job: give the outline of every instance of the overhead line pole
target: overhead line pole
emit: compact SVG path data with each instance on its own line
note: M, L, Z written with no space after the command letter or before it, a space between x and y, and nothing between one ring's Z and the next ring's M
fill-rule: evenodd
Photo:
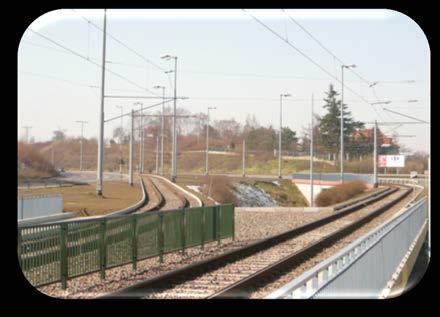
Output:
M314 189L313 168L313 157L314 153L313 148L314 120L314 95L312 94L311 115L311 123L310 152L310 206L314 208L314 202L313 193Z
M106 37L106 9L104 9L104 13L103 44L102 63L101 86L101 104L99 118L98 148L97 167L97 176L96 193L98 196L102 196L103 186L102 187L103 179L103 174L104 152L104 101L105 79L105 71Z
M123 153L122 144L124 135L123 134L123 106L117 105L116 107L121 109L121 128L120 134L121 132L120 139L120 160L119 165L121 175L122 173L122 169Z
M89 122L85 121L81 121L79 120L75 122L82 124L81 125L81 131L80 148L80 171L84 170L83 169L83 132L84 124L86 124Z
M377 121L375 121L374 128L374 146L373 159L374 177L374 187L376 187L378 186L378 182L377 165Z
M213 110L217 108L215 107L208 107L207 111L207 115L206 132L206 152L205 171L205 175L208 175L209 173L209 151L209 128L210 114L210 110Z
M29 135L28 133L29 129L33 128L30 126L23 126L22 128L26 130L26 134L25 132L26 138L26 143L29 143Z
M352 68L356 66L354 65L341 65L341 97L340 118L340 180L342 184L344 181L344 68Z
M282 160L281 155L282 157L282 97L288 97L291 95L289 94L280 94L280 120L279 135L278 160L278 178L281 179L282 177L282 173L281 168Z
M242 175L244 178L246 174L245 171L245 150L246 152L245 138L243 138L243 147L242 152L243 150L242 163Z
M134 112L132 109L131 114L131 123L130 132L129 151L129 185L132 186L133 186L133 155L134 135Z

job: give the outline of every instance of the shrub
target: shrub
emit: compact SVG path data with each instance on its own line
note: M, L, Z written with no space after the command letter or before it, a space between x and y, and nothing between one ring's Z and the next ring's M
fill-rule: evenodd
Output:
M360 193L364 192L367 188L366 183L361 181L354 181L338 185L334 187L321 191L317 197L316 196L315 202L317 206L322 207L333 205L347 200L351 198Z

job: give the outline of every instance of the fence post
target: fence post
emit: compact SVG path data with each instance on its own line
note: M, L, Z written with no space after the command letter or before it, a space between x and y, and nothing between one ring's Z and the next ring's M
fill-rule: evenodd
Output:
M185 254L186 238L186 208L182 208L181 227L181 231L182 249L182 254Z
M217 221L217 207L215 204L213 207L213 237L213 241L216 240L217 240Z
M23 272L22 261L22 230L24 229L18 228L17 242L18 244L18 258L20 267L22 270Z
M106 251L107 247L106 242L106 224L107 224L105 219L102 219L100 223L100 275L101 279L105 279L107 256Z
M132 266L133 270L136 270L137 268L137 215L136 214L132 215L132 217L133 221L132 222L133 229L132 227Z
M235 206L233 205L231 205L232 209L232 238L234 242L235 240Z
M200 207L202 208L201 211L202 215L201 216L201 249L204 250L205 234L205 209L204 207Z
M221 236L221 206L216 206L217 212L217 218L218 216L217 225L217 240L218 244L220 244Z
M161 212L159 212L159 224L158 233L159 251L159 259L160 263L163 263L164 246L164 242L163 223L163 213Z
M62 289L66 289L67 287L68 269L68 261L67 242L68 224L66 223L62 223L60 227L60 267L61 283Z

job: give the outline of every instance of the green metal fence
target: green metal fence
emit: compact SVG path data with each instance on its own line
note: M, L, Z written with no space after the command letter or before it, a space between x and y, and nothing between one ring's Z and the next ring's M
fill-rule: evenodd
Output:
M34 286L41 286L52 283L61 282L63 288L67 288L67 279L95 272L100 272L101 278L105 278L105 269L131 263L135 270L137 261L157 256L161 262L165 253L180 251L184 252L187 247L199 246L203 247L206 242L219 241L224 238L234 238L234 205L218 205L217 206L201 207L126 215L94 220L72 221L55 224L31 226L18 228L18 256L20 265L25 276Z

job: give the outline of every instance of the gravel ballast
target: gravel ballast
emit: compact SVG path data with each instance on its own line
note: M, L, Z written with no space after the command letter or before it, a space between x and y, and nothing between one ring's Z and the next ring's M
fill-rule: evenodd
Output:
M314 213L300 212L247 212L235 212L235 220L236 240L227 239L223 240L219 246L216 242L205 245L205 251L198 247L187 249L185 256L179 252L175 252L164 256L164 261L161 265L156 257L138 262L136 271L133 270L131 264L113 268L106 271L106 279L101 281L99 272L68 280L68 288L62 291L60 283L56 283L38 288L38 290L52 297L67 298L94 298L116 290L164 273L206 258L214 256L236 248L241 247L249 243L275 235L329 215L332 212L318 212Z

